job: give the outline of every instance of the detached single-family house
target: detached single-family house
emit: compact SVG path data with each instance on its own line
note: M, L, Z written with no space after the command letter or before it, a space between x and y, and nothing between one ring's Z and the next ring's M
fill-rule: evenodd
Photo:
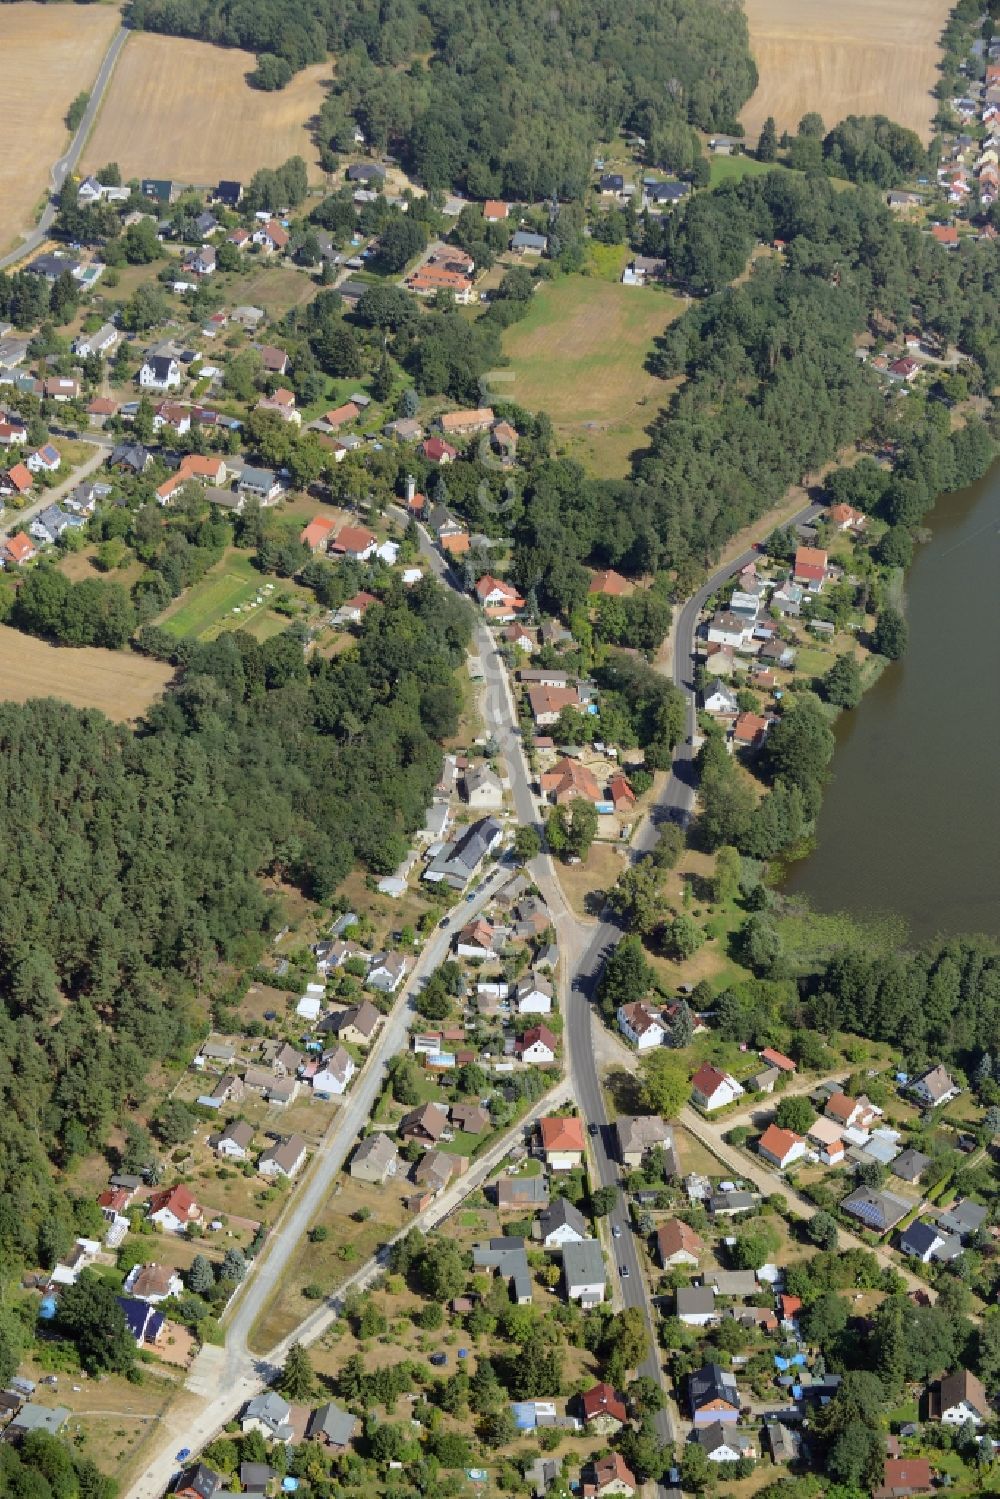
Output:
M357 1423L357 1417L350 1412L332 1403L327 1403L315 1410L309 1420L306 1433L308 1439L318 1441L328 1448L339 1453L346 1450L352 1439Z
M962 1427L971 1422L976 1428L993 1419L993 1413L988 1396L980 1379L971 1371L963 1369L943 1377L931 1391L928 1404L930 1418L949 1426Z
M941 1228L964 1239L971 1237L985 1224L988 1218L988 1209L983 1205L968 1198L962 1198L946 1212L941 1214L938 1221Z
M222 1132L209 1138L209 1143L219 1157L241 1161L246 1160L253 1140L255 1131L252 1125L245 1121L231 1121Z
M708 1112L727 1106L743 1094L743 1088L730 1074L724 1073L707 1062L696 1071L692 1079L692 1097L695 1104Z
M821 1117L810 1126L807 1136L809 1143L817 1152L822 1163L826 1165L841 1165L845 1159L845 1148L841 1128L834 1120Z
M717 1364L709 1363L689 1376L689 1397L694 1425L699 1426L711 1426L715 1421L733 1425L738 1421L740 1413L740 1399L735 1375Z
M515 994L515 1006L519 1014L550 1014L553 1002L553 988L547 979L532 970L518 982Z
M797 548L793 567L793 581L802 587L808 593L817 594L821 591L827 576L828 557L825 550L804 545Z
M937 1066L924 1074L912 1084L910 1092L918 1101L928 1107L935 1108L957 1096L960 1091L947 1071L943 1066Z
M291 1406L275 1391L271 1390L254 1397L245 1407L241 1421L241 1428L244 1434L256 1431L261 1433L266 1439L287 1443L294 1436L294 1429L291 1423Z
M252 467L243 468L237 482L237 494L243 502L248 498L256 499L263 507L275 503L283 491L283 487L272 470Z
M908 1499L914 1495L929 1493L933 1487L932 1483L930 1463L927 1458L887 1458L884 1464L882 1485L873 1490L873 1499Z
M709 644L717 644L738 651L745 651L750 648L753 635L753 621L725 609L716 613L709 623L707 637Z
M343 526L333 539L330 548L331 553L338 556L345 556L356 561L367 561L374 553L378 544L377 536L367 528L356 526Z
M351 1177L374 1184L382 1185L397 1174L400 1160L396 1147L390 1138L383 1132L375 1132L364 1139L357 1148L352 1158L349 1169Z
M405 954L397 952L378 953L373 959L367 977L367 983L380 993L389 994L395 993L404 979L410 965L409 960Z
M697 1266L699 1259L705 1248L703 1240L688 1224L679 1219L671 1219L658 1227L656 1234L656 1246L660 1264L664 1269L682 1266Z
M554 1199L550 1207L539 1217L539 1227L543 1246L548 1249L559 1248L570 1242L578 1243L592 1238L587 1223L579 1209L567 1199L561 1197Z
M27 457L26 462L28 469L33 473L43 472L50 473L56 472L61 466L61 456L57 448L51 444L45 444Z
M628 1419L626 1406L613 1387L605 1382L601 1382L585 1392L580 1397L585 1428L603 1436L613 1435L625 1425Z
M772 1122L765 1131L758 1142L758 1152L766 1160L780 1169L784 1169L789 1165L806 1154L807 1147L805 1141L791 1130L783 1129Z
M549 1169L553 1171L573 1170L582 1165L585 1146L582 1120L575 1116L543 1116L538 1123L542 1150Z
M191 1223L200 1223L203 1212L186 1185L179 1185L154 1193L148 1201L148 1219L165 1231L171 1233L183 1233Z
M404 1141L414 1141L434 1145L440 1139L448 1125L448 1110L440 1104L432 1101L418 1106L404 1115L399 1125L399 1134Z
M366 999L358 1005L347 1007L337 1015L331 1017L331 1022L328 1028L333 1030L341 1040L360 1046L366 1046L370 1044L383 1018L381 1013L371 1001Z
M715 1290L710 1285L680 1287L676 1292L675 1311L677 1319L685 1325L705 1327L717 1319Z
M341 1096L345 1093L356 1070L355 1063L343 1046L339 1046L334 1051L325 1053L319 1066L310 1079L314 1096L328 1097Z
M541 255L546 252L548 244L547 236L530 231L518 230L513 235L511 241L511 250L517 255Z
M710 1462L720 1463L735 1462L745 1458L753 1459L758 1456L757 1444L752 1432L717 1421L697 1431L695 1439Z
M658 1015L640 1000L620 1005L617 1014L618 1025L624 1037L641 1051L658 1047L663 1043L666 1033Z
M585 1483L584 1492L591 1493L599 1499L606 1499L606 1496L623 1496L623 1499L631 1499L639 1487L638 1481L623 1459L620 1453L614 1452L594 1462L591 1471L591 1480Z
M181 383L181 365L176 358L163 355L152 354L147 356L139 371L140 388L165 391L179 387Z
M222 1476L202 1463L198 1463L183 1470L178 1476L171 1491L175 1499L214 1499L223 1486Z
M502 838L502 827L493 817L487 817L470 825L455 842L445 846L432 860L424 872L423 878L432 883L444 883L455 889L464 890L486 857Z
M542 773L540 777L540 788L544 796L556 805L564 805L576 797L581 797L595 805L604 800L600 784L591 770L579 761L566 755L551 769ZM534 694L544 694L567 693L578 699L577 688L541 688L532 689L528 697L534 704ZM573 701L570 706L578 707L578 701Z
M881 1236L889 1233L914 1206L912 1201L888 1190L875 1190L860 1186L840 1203L841 1209L859 1220L868 1229Z
M478 809L497 809L503 806L504 788L500 779L487 763L483 763L466 770L463 779L463 794L468 805Z
M654 1149L663 1149L667 1168L676 1175L678 1165L672 1126L656 1115L639 1116L620 1116L616 1122L615 1130L619 1159L627 1169L639 1169L646 1156Z
M490 618L504 622L514 619L518 611L524 607L525 601L516 588L487 573L477 581L474 591L479 604Z
M182 1295L183 1290L183 1282L175 1267L153 1263L135 1265L124 1280L123 1289L126 1294L155 1306L172 1296Z
M270 1147L261 1154L257 1168L259 1173L268 1177L283 1177L290 1179L297 1175L305 1162L308 1151L307 1141L300 1134L293 1134L286 1139Z
M714 715L735 716L740 710L735 692L721 681L717 680L714 684L706 693L704 700L704 707L707 712Z
M300 544L305 545L313 554L326 550L335 526L335 522L330 517L318 515L301 530L299 538Z
M558 1040L554 1033L543 1024L528 1028L515 1044L515 1052L521 1061L529 1065L550 1065L555 1061L558 1045Z
M569 1299L577 1301L586 1309L602 1303L605 1299L606 1277L603 1254L599 1241L595 1239L586 1239L580 1242L572 1241L565 1242L562 1249L562 1260L566 1294Z
M457 956L473 960L491 960L498 956L495 944L498 930L483 917L477 917L458 932L455 939L455 949Z

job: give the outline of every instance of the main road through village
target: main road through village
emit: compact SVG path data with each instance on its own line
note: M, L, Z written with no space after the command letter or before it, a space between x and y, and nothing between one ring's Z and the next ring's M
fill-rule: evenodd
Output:
M446 956L451 933L437 931L422 952L411 978L377 1039L364 1070L317 1149L307 1177L274 1230L237 1299L226 1327L225 1348L203 1348L191 1371L187 1387L201 1397L197 1403L176 1401L142 1451L143 1473L127 1490L126 1499L155 1499L164 1492L176 1468L175 1453L181 1446L197 1450L214 1436L273 1375L292 1341L312 1342L336 1314L336 1300L262 1357L253 1356L247 1344L253 1327L274 1294L293 1251L330 1190L384 1083L388 1061L403 1047L411 1014L410 997ZM551 857L543 851L529 868L552 913L559 941L567 1047L568 1087L547 1095L546 1107L561 1097L572 1096L589 1127L596 1127L590 1141L596 1175L601 1185L616 1185L620 1173L610 1150L610 1129L593 1048L592 1015L596 986L608 954L625 933L605 915L594 921L579 920L567 906ZM685 725L668 781L635 838L632 853L638 859L651 851L663 821L689 821L695 799L694 749L696 703L692 679L695 631L707 599L756 554L752 549L717 570L682 607L677 620L672 675L685 697ZM539 826L542 814L533 794L508 676L487 627L478 623L474 642L483 671L485 721L504 761L518 824ZM641 1308L652 1331L655 1325L638 1242L620 1202L612 1215L614 1262L611 1269L624 1306ZM426 535L421 534L421 550L436 574L457 592L462 588ZM501 865L463 913L476 914L510 874ZM667 1390L654 1336L650 1337L650 1351L640 1370ZM668 1405L654 1419L663 1444L674 1443L678 1434ZM351 1284L366 1285L384 1266L384 1252L356 1273ZM725 1160L720 1142L702 1120L705 1142ZM811 505L792 518L791 525L811 520L820 508ZM447 1207L446 1199L429 1216L435 1222Z

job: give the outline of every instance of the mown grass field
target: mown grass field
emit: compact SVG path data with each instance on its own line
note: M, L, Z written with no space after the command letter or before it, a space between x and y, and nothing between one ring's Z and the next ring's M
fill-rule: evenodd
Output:
M17 241L19 234L30 226L36 208L48 186L51 166L64 150L70 136L63 118L74 97L91 87L121 17L114 6L57 5L22 3L0 7L0 56L3 60L5 79L5 112L3 151L0 157L0 251Z
M670 387L645 371L645 360L656 338L683 310L684 303L660 288L623 287L620 282L570 274L539 287L526 317L504 333L504 347L515 379L504 384L504 395L530 409L547 411L563 447L597 476L620 477L628 471L630 454L646 445L645 430L666 398Z
M81 162L82 172L94 171L107 161L118 161L124 179L134 176L170 178L198 185L214 184L222 177L248 181L258 167L275 167L297 153L307 162L311 181L323 180L307 124L317 112L324 96L323 81L330 77L330 64L316 64L298 72L285 89L271 93L252 90L245 80L256 64L252 53L187 39L143 33L131 34L120 59Z
M161 616L157 623L175 637L193 637L200 640L211 640L227 629L244 629L261 640L277 633L288 625L288 619L268 606L281 594L293 590L293 585L285 581L266 577L256 570L247 554L231 552Z

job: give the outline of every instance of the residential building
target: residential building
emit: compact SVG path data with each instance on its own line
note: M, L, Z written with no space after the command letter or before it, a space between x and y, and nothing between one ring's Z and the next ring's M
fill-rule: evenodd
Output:
M349 1168L351 1177L374 1184L383 1185L398 1173L400 1160L396 1147L390 1138L383 1132L374 1132L361 1142L353 1156Z
M700 1256L704 1250L704 1242L691 1226L679 1219L671 1219L659 1226L656 1232L656 1243L659 1260L662 1267L666 1269L681 1266L697 1266Z
M766 1160L780 1169L784 1169L789 1165L806 1154L806 1143L802 1138L791 1130L783 1129L772 1122L764 1132L758 1143L758 1152Z
M778 1069L779 1071L790 1075L796 1071L796 1065L793 1060L771 1047L766 1047L760 1053L761 1061Z
M595 1239L586 1239L579 1242L569 1241L564 1243L562 1250L563 1273L567 1297L578 1302L585 1309L601 1304L605 1300L606 1278L603 1255L600 1243Z
M148 1215L151 1222L155 1223L167 1233L184 1233L189 1224L201 1222L202 1210L187 1187L181 1184L155 1193L148 1199Z
M695 1432L695 1440L705 1453L709 1461L717 1463L735 1462L745 1458L756 1458L758 1454L757 1444L752 1432L717 1421Z
M448 1113L446 1108L436 1102L427 1102L413 1109L403 1116L399 1126L399 1134L404 1141L416 1141L428 1144L435 1144L448 1126Z
M932 1108L936 1108L957 1096L960 1091L946 1069L940 1065L925 1073L911 1085L911 1094L921 1103Z
M620 1006L617 1012L617 1022L624 1037L641 1051L656 1048L663 1043L666 1033L658 1015L641 1001L635 1001Z
M442 882L462 891L473 877L483 861L501 839L502 831L500 823L488 816L470 825L455 842L447 845L435 856L424 872L423 878L431 882Z
M778 1464L789 1464L797 1461L801 1454L802 1442L800 1434L794 1429L779 1421L766 1423L765 1429L769 1447L773 1461Z
M179 361L175 358L163 355L153 354L147 356L139 372L139 383L141 388L155 390L168 390L178 388L181 383L181 367Z
M548 1179L544 1175L526 1176L503 1175L496 1184L497 1207L500 1212L523 1212L546 1206L550 1199Z
M364 999L360 1004L348 1007L330 1018L329 1029L333 1029L340 1039L359 1046L366 1046L370 1044L383 1018L380 1012L370 1000Z
M923 1458L887 1459L884 1464L882 1485L873 1490L873 1499L907 1499L911 1496L930 1492L932 1488L931 1470L929 1460Z
M586 1490L603 1499L607 1496L624 1496L624 1499L631 1499L639 1487L637 1479L625 1462L620 1453L614 1452L594 1462L592 1469L592 1481L593 1487Z
M735 1375L717 1364L709 1363L689 1376L689 1397L693 1420L696 1426L708 1426L716 1422L734 1424L738 1421L740 1413L740 1399Z
M317 516L304 527L299 536L300 544L304 545L313 553L324 552L327 548L336 523L329 517L323 516Z
M463 790L464 798L469 805L477 809L497 809L503 806L504 788L499 776L485 762L466 770L463 779Z
M929 1411L930 1418L946 1425L960 1428L971 1422L973 1426L979 1427L993 1419L993 1412L983 1384L977 1376L969 1370L961 1369L942 1378L930 1392Z
M724 1073L707 1062L696 1071L692 1079L692 1100L706 1112L711 1112L728 1105L743 1094L743 1088L730 1074Z
M956 1234L963 1239L971 1238L986 1222L988 1217L988 1208L967 1198L962 1198L946 1212L941 1214L938 1221L941 1228L950 1233Z
M301 1135L294 1134L270 1147L261 1154L257 1168L260 1174L270 1177L278 1176L290 1179L295 1177L305 1162L308 1151L307 1143Z
M686 1326L705 1327L717 1319L715 1290L709 1285L680 1287L676 1292L675 1310L676 1318Z
M490 1269L507 1284L513 1301L520 1305L530 1305L533 1299L532 1284L524 1240L515 1235L491 1240L475 1245L473 1249L473 1267Z
M551 1204L539 1217L539 1226L542 1244L546 1249L559 1248L570 1242L579 1243L591 1238L588 1225L579 1209L567 1199L561 1197L553 1200Z
M890 1168L893 1175L912 1184L916 1184L931 1163L931 1158L918 1150L909 1148L904 1150L892 1162Z
M823 1164L832 1165L842 1164L845 1158L845 1147L840 1126L833 1120L821 1117L812 1124L807 1134L808 1141L817 1151Z
M704 699L704 707L707 712L714 715L729 716L735 716L739 711L737 698L735 692L729 687L720 681L716 680L713 686L707 690Z
M710 644L716 644L738 651L747 651L750 647L753 634L753 622L739 615L726 610L715 613L708 625L707 639Z
M600 1382L580 1396L584 1423L587 1429L603 1436L613 1435L623 1427L628 1419L626 1406L613 1387L605 1382Z
M731 730L734 747L755 751L762 745L767 734L769 726L768 720L753 712L743 712L738 715Z
M246 1121L231 1121L220 1134L209 1137L209 1143L217 1155L224 1158L242 1161L247 1159L250 1147L254 1138L254 1127Z
M523 1063L530 1065L550 1065L555 1062L558 1046L558 1040L554 1033L544 1024L527 1029L515 1044L515 1052Z
M292 1439L294 1431L291 1421L291 1406L276 1391L270 1390L253 1398L245 1407L241 1421L241 1428L244 1434L258 1430L266 1439L286 1443Z
M648 1153L655 1149L663 1149L671 1174L677 1174L678 1167L673 1128L658 1115L640 1116L619 1116L615 1128L619 1159L627 1169L639 1169Z
M872 1231L881 1236L891 1231L913 1207L912 1201L888 1190L875 1190L860 1186L840 1203L841 1209L856 1218Z
M156 1345L163 1333L164 1327L164 1317L148 1301L133 1297L117 1296L116 1301L123 1314L127 1328L138 1348Z
M326 1098L342 1096L346 1091L356 1071L355 1063L343 1046L339 1046L333 1051L324 1053L322 1060L317 1069L310 1078L314 1096Z
M326 1403L315 1410L310 1417L306 1432L308 1439L319 1441L325 1446L337 1452L347 1450L357 1425L357 1418L350 1412L332 1403Z
M405 954L398 952L379 953L373 958L367 977L367 983L379 992L385 994L394 994L401 985L410 966L410 960Z
M171 1491L176 1499L214 1499L224 1485L220 1475L202 1463L197 1463L181 1471L176 1480Z
M511 248L514 253L522 256L527 255L541 255L546 252L548 244L547 236L529 231L519 230L513 234L511 241Z
M243 468L237 481L237 493L242 502L251 497L263 506L273 505L283 492L283 487L272 470L247 466Z
M542 1150L548 1167L554 1171L572 1170L582 1165L584 1149L584 1134L582 1120L576 1116L543 1116L538 1123Z
M804 545L797 548L794 561L792 579L808 593L815 594L820 593L827 577L828 556L825 550Z
M552 769L541 773L540 788L543 795L556 805L564 805L576 797L581 797L596 805L604 800L600 784L590 769L581 762L570 757L563 757ZM577 688L555 689L542 687L532 690L528 698L533 701L534 693L545 693L562 692L572 694L573 698L578 698ZM572 702L569 706L577 706L577 702Z

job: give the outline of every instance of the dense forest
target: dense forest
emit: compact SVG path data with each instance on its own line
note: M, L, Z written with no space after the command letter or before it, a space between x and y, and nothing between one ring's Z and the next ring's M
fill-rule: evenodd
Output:
M188 997L223 962L252 963L263 934L280 920L256 877L264 871L283 875L325 899L356 860L383 871L403 857L407 833L420 823L441 765L438 737L453 730L459 705L453 671L463 656L469 621L464 606L430 580L404 594L400 587L368 614L355 652L307 663L294 631L261 644L241 632L183 651L186 669L180 686L154 707L138 733L53 701L0 705L0 794L7 814L0 883L0 978L6 1002L0 1015L0 1257L47 1264L72 1241L74 1205L53 1186L48 1156L63 1166L85 1149L103 1145L113 1118L142 1101L149 1065L181 1050L199 1019Z
M132 0L127 13L133 26L251 49L260 55L254 81L261 87L279 87L298 69L335 51L338 61L332 92L320 115L320 144L330 152L352 148L356 122L376 149L392 148L428 188L462 187L477 198L502 194L524 200L581 196L589 179L592 144L626 126L648 138L669 122L684 121L704 129L735 129L737 113L757 83L742 6L732 0L633 0L626 6L597 3L554 9L502 0L399 0L387 7L360 0L341 5L319 0L297 5L249 0Z

